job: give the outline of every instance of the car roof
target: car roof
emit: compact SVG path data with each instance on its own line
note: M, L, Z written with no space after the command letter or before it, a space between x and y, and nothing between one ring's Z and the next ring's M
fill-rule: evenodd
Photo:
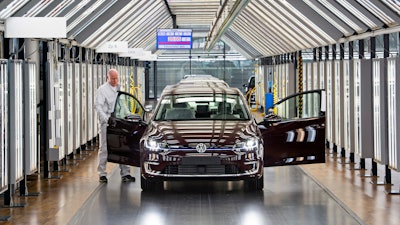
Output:
M211 75L185 75L184 78L178 83L185 84L183 83L197 84L202 82L211 83L216 83L221 84L227 86L229 86L225 81L217 78Z
M209 79L198 79L186 78L177 83L173 85L169 85L165 87L161 95L166 95L189 94L200 93L205 94L209 93L211 94L215 93L220 94L229 94L240 95L242 94L240 90L236 88L231 87L224 81L214 77Z

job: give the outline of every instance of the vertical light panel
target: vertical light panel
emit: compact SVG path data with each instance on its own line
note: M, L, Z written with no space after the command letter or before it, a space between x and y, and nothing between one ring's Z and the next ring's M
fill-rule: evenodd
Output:
M327 98L326 123L326 139L331 143L333 140L333 118L332 114L333 110L332 103L333 105L332 82L332 62L330 61L326 61L325 73L326 77L326 94Z
M400 139L400 124L397 119L397 115L399 111L400 103L400 97L399 93L400 87L400 81L396 78L399 71L399 59L390 58L388 61L388 82L387 86L388 100L388 143L389 157L388 155L389 163L389 167L395 170L400 171L400 156L398 147L399 145L398 143Z
M355 128L354 126L355 122L354 104L355 106L354 100L355 96L354 83L354 74L355 70L354 68L355 60L351 60L348 65L349 67L349 75L348 79L349 85L349 110L350 118L349 116L350 132L349 140L350 142L350 153L354 153L355 149Z
M312 65L312 75L313 79L312 90L319 89L320 77L318 72L320 71L318 71L319 63L317 62L313 62Z
M360 123L361 118L360 114L361 114L360 104L361 98L360 82L361 76L361 60L354 59L354 88L353 86L354 91L354 100L353 111L355 115L354 120L354 135L355 147L354 151L359 155L360 155L361 149L361 121Z
M132 67L128 66L125 66L126 75L126 79L125 88L126 92L129 92L130 74L131 72L130 68ZM266 85L267 85L267 83L263 83Z
M373 133L372 100L372 61L369 59L364 59L360 60L354 60L354 110L355 116L354 120L355 144L355 153L359 155L362 158L373 158Z
M66 117L67 125L66 123L67 133L66 131L67 147L66 154L68 155L74 152L75 147L74 142L75 137L74 126L74 93L75 93L73 76L73 64L69 62L65 62L65 71L66 73L64 77L65 83L65 91L66 99L65 97L66 109L65 107L66 113Z
M98 88L100 83L99 80L99 67L101 67L97 64L94 64L93 71L93 86L94 90L93 91L93 101L94 103L95 99L96 92ZM97 136L98 132L98 115L96 110L94 108L93 126L93 135L96 136Z
M37 87L36 82L37 76L36 63L25 63L24 76L23 82L24 88L23 95L24 93L24 138L25 160L25 171L26 175L28 175L38 171L38 167L39 163L38 161L37 146L37 136L38 138L37 129Z
M264 75L263 66L257 66L256 74L255 78L256 82L256 95L257 99L256 100L259 104L265 108L265 98L264 83L265 85L264 79ZM128 71L126 70L126 66L124 66L124 70L125 72L124 74L127 79L127 77Z
M108 65L103 65L102 67L102 71L100 77L100 81L101 79L100 85L106 82L107 74L109 69L110 69Z
M65 121L66 123L64 104L65 99L64 96L64 84L65 86L64 78L65 74L64 73L64 64L61 62L57 62L57 71L55 75L58 77L55 79L57 83L54 87L57 94L55 100L57 108L56 109L56 143L60 146L59 151L59 160L63 159L64 158L66 154L66 150L65 148L66 144L66 140L64 139L65 133L64 135L65 129Z
M63 85L62 86L62 94L59 96L64 99L63 100L62 111L61 110L63 121L63 125L61 129L63 129L62 144L63 142L65 156L68 156L70 152L69 150L71 147L69 137L68 138L69 133L69 129L68 100L68 79L67 81L68 73L67 68L68 62L62 63L60 61L58 70L63 72L62 81Z
M82 131L81 122L81 99L82 101L81 92L81 82L80 64L78 63L74 63L74 71L73 75L74 83L74 120L73 118L74 123L74 127L73 136L75 137L74 146L75 149L79 149L81 144L81 129Z
M318 62L319 66L319 89L325 89L325 82L326 78L325 73L325 63L323 62Z
M293 63L287 63L289 64L285 64L286 72L287 70L286 77L286 82L287 88L286 95L285 97L289 96L289 95L297 93L298 89L296 87L297 82L299 82L296 79L296 72L297 68L295 68L295 64Z
M282 73L283 73L281 65L276 65L277 72L276 73L275 75L274 73L274 78L276 87L277 99L278 100L282 99L282 95L281 84L283 82L282 79ZM141 68L143 67L139 67L137 68Z
M305 74L306 75L302 77L306 79L303 81L303 85L305 84L303 91L312 90L312 85L313 81L312 76L312 63L310 62L308 63L304 63L303 69L306 68Z
M280 69L279 80L279 86L280 94L279 96L281 99L286 97L287 95L287 90L286 92L287 85L287 81L286 76L287 78L287 72L286 68L284 64L279 64L281 65L278 65Z
M342 96L343 108L343 146L342 146L346 151L350 151L351 153L351 129L350 129L352 125L351 122L351 114L353 114L353 110L350 103L350 61L348 60L344 60L343 63L343 74L342 87L341 91L343 92Z
M87 136L87 124L88 126L87 117L87 66L85 62L84 62L82 63L81 64L81 106L80 112L81 118L81 135L80 144L81 146L86 145L87 141L88 141Z
M91 141L94 136L93 135L93 119L94 115L93 104L93 92L94 88L93 83L93 64L88 64L87 71L87 113L87 137L88 141Z
M334 80L333 84L334 102L333 100L334 106L333 104L334 112L334 126L333 124L334 132L334 143L338 146L336 147L341 148L341 128L342 130L341 123L341 119L342 121L341 114L341 74L341 61L339 60L335 60L334 63L334 74L333 78Z
M10 184L15 184L23 179L23 90L22 83L23 85L22 74L22 60L15 60L10 62L10 85L9 106L10 104L9 119L9 128L10 140L9 144L10 164Z
M62 88L63 82L62 83L63 70L60 71L60 65L56 62L52 60L48 60L48 75L49 77L47 86L49 91L48 110L48 116L49 120L47 121L48 125L48 142L49 146L48 159L50 161L58 161L62 159L65 155L64 150L64 146L62 142L63 138L63 124L64 122L62 117L63 97L63 92Z
M9 183L8 174L9 161L8 152L8 139L9 135L8 128L9 121L8 120L8 84L9 86L8 79L8 67L7 60L0 60L0 130L0 170L1 168L0 175L0 193L4 192L8 187L8 181Z
M145 89L140 87L145 87L145 77L144 68L142 67L136 67L137 69L137 83L136 87L137 86L140 88L141 94L140 96L145 96ZM142 101L145 99L138 99Z
M125 86L125 73L124 66L120 65L117 65L117 69L119 73L119 82L121 86L121 90L120 88L121 91L126 91Z
M374 158L378 158L379 161L381 149L380 146L382 142L381 137L381 132L380 128L382 124L381 125L380 117L381 119L380 110L380 79L380 60L378 59L374 59L373 64L373 107L374 129Z
M385 66L384 59L374 59L372 73L373 71L373 108L374 144L374 160L382 164L387 165L388 161L387 129L388 129L387 125L386 94L386 74L384 70Z

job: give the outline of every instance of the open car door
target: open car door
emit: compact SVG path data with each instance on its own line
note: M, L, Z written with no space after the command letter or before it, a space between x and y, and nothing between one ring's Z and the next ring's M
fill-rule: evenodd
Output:
M108 161L123 164L140 167L140 140L147 127L145 120L146 113L144 108L136 98L128 93L122 92L118 92L115 108L109 119L107 129L107 137Z
M292 95L276 103L269 109L264 121L259 124L260 129L262 133L264 141L264 166L278 166L302 164L321 163L325 163L325 123L326 99L324 90L316 90L312 91L308 91Z

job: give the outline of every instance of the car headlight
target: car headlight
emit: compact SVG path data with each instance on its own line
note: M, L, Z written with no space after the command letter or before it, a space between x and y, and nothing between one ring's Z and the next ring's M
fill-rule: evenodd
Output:
M145 142L145 147L151 151L160 151L166 148L166 144L164 142L157 140L156 140L152 138L148 138Z
M239 141L235 144L234 149L238 151L243 150L248 151L257 149L258 147L259 142L257 138L250 138L245 140Z

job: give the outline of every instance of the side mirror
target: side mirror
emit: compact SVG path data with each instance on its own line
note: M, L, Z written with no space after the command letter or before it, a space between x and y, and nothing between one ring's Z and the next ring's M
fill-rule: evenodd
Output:
M142 120L141 116L137 114L132 114L127 116L124 118L132 121L138 121Z
M144 108L146 112L151 112L153 110L153 106L151 105L145 105Z
M280 122L283 120L280 117L275 114L271 113L270 113L266 115L263 120L265 126L269 126L274 123Z

